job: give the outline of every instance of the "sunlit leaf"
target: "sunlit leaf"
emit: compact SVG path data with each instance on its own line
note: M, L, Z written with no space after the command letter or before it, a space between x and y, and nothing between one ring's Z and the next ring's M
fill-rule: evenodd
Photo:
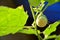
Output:
M43 32L46 38L53 32L56 31L56 27L59 25L59 21L58 21L54 23L49 25Z
M35 7L39 5L40 3L44 3L46 1L42 0L28 0L30 4L30 5Z
M18 7L15 9L3 6L0 6L0 36L2 36L12 33L13 34L22 29L23 29L24 26L27 20L28 16L26 12L25 12L23 7L22 6Z

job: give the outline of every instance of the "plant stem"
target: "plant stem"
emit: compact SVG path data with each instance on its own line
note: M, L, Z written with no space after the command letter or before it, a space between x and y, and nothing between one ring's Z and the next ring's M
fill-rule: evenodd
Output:
M37 30L36 20L35 18L35 29L39 40L42 40L42 38L39 34ZM38 11L36 14L37 16ZM34 17L36 18L36 16Z
M32 6L30 6L30 10L31 8L32 15L35 21L35 16Z
M37 34L38 40L42 40L42 38L39 34L37 30L37 25L35 24L36 36Z
M32 7L30 6L32 13L34 20L34 24L33 24L35 28L36 34L38 38L38 40L42 40L42 38L39 34L37 30L36 20L36 16L35 15ZM37 14L36 13L36 15L37 15Z

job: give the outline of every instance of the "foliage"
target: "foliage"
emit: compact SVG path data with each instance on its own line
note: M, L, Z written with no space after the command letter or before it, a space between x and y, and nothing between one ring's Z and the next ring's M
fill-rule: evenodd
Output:
M23 7L21 6L22 7L18 7L15 9L2 6L0 6L0 36L2 36L12 33L13 34L22 29L23 29L28 17L27 13L25 12L24 11ZM24 21L23 22L23 20L24 20Z
M44 3L46 1L42 0L28 0L31 6L37 7L41 2Z
M28 0L30 5L31 11L34 19L34 22L33 21L32 28L31 27L27 28L27 26L26 27L24 26L25 25L28 18L27 12L24 11L24 8L22 6L20 6L15 9L12 8L6 7L5 6L0 6L0 36L4 36L9 34L13 34L17 32L20 32L20 33L25 33L25 34L35 34L38 37L39 40L41 39L41 40L51 39L51 38L56 38L55 40L60 40L60 36L59 35L57 36L57 35L50 35L53 32L56 31L56 28L60 24L60 21L57 21L51 24L43 32L40 32L40 30L37 29L36 19L38 18L39 21L41 21L42 18L44 18L44 20L42 20L43 22L44 20L48 20L46 16L41 16L47 7L56 3L56 2L60 2L60 0ZM41 37L40 34L42 34L43 33L44 34L44 38ZM48 2L48 4L45 6L45 4L43 3ZM39 20L39 18L41 17L41 19ZM37 17L40 16L39 18ZM34 12L36 12L36 14ZM26 28L26 29L23 29ZM34 6L32 7L32 6ZM39 15L39 14L41 14ZM34 7L34 8L33 8ZM45 22L44 22L45 23ZM48 23L47 24L48 24Z
M35 26L35 24L37 25L36 23L36 20L38 18L38 16L40 16L41 18L40 20L38 19L40 22L41 20L43 21L41 16L47 7L50 6L56 3L56 2L59 2L59 0L39 0L40 3L40 6L39 3L37 3L37 0L32 1L32 0L29 0L30 6L31 6L32 14L34 19L34 21L32 26L34 26L36 29L37 30L37 26ZM53 32L56 31L56 28L60 23L59 23L60 21L57 21L54 23L49 25L43 32L40 32L40 33L43 33L45 36L44 39L42 38L42 40L45 40L49 38L56 38L56 35L52 35L50 36L51 33ZM37 23L39 23L39 26L40 24L43 25L45 22L42 24L37 21ZM48 2L48 4L45 6L45 4L43 3ZM39 36L38 36L38 39L40 40L41 37L39 38ZM34 10L36 12L36 14L34 14ZM32 8L32 6L34 6L34 8ZM36 33L39 34L39 33ZM41 13L42 12L42 14ZM38 5L37 5L38 4ZM45 6L45 7L44 6ZM39 15L40 14L40 15ZM43 16L44 17L44 16Z
M60 24L58 20L57 22L54 23L49 25L43 32L45 36L46 39L52 32L56 31L56 27Z
M60 1L60 0L28 0L30 4L30 5L35 7L39 5L41 2L41 4L45 2L48 2L49 6L55 3Z

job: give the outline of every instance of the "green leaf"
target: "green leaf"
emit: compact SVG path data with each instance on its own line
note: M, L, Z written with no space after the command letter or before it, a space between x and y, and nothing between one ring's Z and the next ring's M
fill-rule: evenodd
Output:
M46 1L42 0L28 0L30 4L30 5L35 7L39 5L40 3L44 3Z
M45 39L50 39L58 37L55 35L51 35L49 36Z
M44 0L47 1L49 6L54 4L55 3L59 1L60 0Z
M35 34L36 35L37 34L35 29L34 29L28 28L30 29L24 29L19 31L20 33L29 34ZM37 30L39 34L41 33L39 32L41 31Z
M49 25L43 32L46 38L53 32L56 31L56 27L60 24L59 21L57 21L54 23Z
M12 33L13 34L22 29L23 29L28 17L27 13L25 12L23 7L22 6L18 7L15 9L3 6L0 6L0 36L8 35L8 34Z
M55 40L60 40L60 35L58 35Z

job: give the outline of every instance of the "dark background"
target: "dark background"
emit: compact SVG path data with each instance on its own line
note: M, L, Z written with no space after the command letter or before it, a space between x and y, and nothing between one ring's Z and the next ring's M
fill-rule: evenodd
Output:
M7 6L13 8L15 8L21 5L23 5L26 12L27 9L29 17L27 21L26 25L31 25L33 21L32 15L31 12L29 5L28 0L0 0L0 5ZM45 15L47 16L49 23L52 23L58 20L60 20L60 2L59 2L57 3L56 3L48 7L44 12ZM0 40L37 40L37 37L34 35L28 35L20 33L17 33L13 35L12 34L2 37L0 37ZM60 28L60 26L58 26L56 31L51 34L56 34L56 35L60 34L60 30L59 32ZM42 31L46 28L37 28L40 29Z

